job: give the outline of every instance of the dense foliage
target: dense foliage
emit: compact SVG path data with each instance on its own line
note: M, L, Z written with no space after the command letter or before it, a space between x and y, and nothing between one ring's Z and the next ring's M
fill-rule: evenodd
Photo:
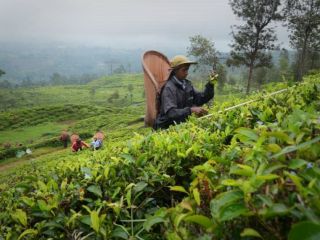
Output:
M218 112L241 101L235 100L212 108L213 117L200 119L191 118L189 122L175 126L166 131L150 133L144 136L138 134L127 143L109 144L103 151L85 152L70 156L61 154L41 161L34 161L29 165L1 178L0 191L0 239L197 239L239 239L243 237L259 237L265 239L316 239L320 231L320 171L319 167L320 145L319 141L320 125L320 74L308 77L305 82L282 93L268 98L263 98L265 92L254 96L260 100L243 107L224 112Z

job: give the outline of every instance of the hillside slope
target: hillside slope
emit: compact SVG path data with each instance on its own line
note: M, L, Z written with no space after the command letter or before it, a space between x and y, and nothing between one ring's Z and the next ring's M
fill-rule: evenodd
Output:
M261 237L265 239L303 239L306 235L313 239L320 233L320 179L319 159L320 153L320 114L320 74L307 77L304 84L292 87L286 92L267 98L260 94L255 95L260 101L226 112L217 113L219 110L240 102L240 99L212 108L212 118L202 119L191 118L187 123L174 126L168 130L142 135L138 134L127 142L107 145L104 151L90 152L88 151L70 156L64 155L49 159L46 163L40 161L16 170L16 173L1 180L0 211L1 238L14 239L24 236L29 239L61 239L72 238L76 235L91 239L239 239L243 237Z

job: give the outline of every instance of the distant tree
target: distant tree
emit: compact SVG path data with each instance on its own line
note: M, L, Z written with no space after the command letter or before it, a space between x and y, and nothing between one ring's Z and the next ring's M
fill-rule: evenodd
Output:
M231 85L235 85L236 84L236 80L235 76L229 74L228 77L228 83Z
M254 68L263 67L270 67L272 56L267 51L277 49L274 43L277 38L274 32L274 29L267 26L273 21L282 19L278 8L280 4L280 0L230 0L231 7L235 15L244 21L244 25L234 26L238 31L232 31L234 42L231 44L232 50L226 64L236 66L244 65L249 68L246 90L247 95L249 93L251 85L252 76Z
M205 69L212 68L212 67L217 65L218 61L218 56L217 58L218 53L215 48L213 42L206 38L200 35L196 35L189 38L191 46L189 47L187 52L189 56L194 56L199 64L195 67L198 68L205 67Z
M11 88L12 86L9 81L5 80L4 80L0 82L0 87L3 88ZM6 73L4 71L0 69L0 77Z
M258 67L260 68L256 68L254 72L254 76L253 76L258 86L258 89L261 89L261 85L267 82L267 73L268 69L265 67Z
M34 84L29 76L28 76L26 77L25 77L22 81L20 85L23 87L29 87L34 85Z
M121 74L126 72L126 71L125 67L121 64L120 66L115 69L114 69L113 73L116 74Z
M5 71L4 71L0 69L0 77L5 74Z
M311 50L310 56L311 54L310 58L310 62L309 66L311 66L308 68L313 69L319 69L320 67L320 47L319 45L318 50L315 50L315 48L312 52Z
M312 57L312 53L320 50L320 0L286 0L285 10L286 22L290 32L289 39L290 37L290 43L293 48L297 50L296 63L297 68L295 76L296 80L301 81L303 76L307 71L306 61L311 54Z
M131 63L128 63L127 65L128 73L131 73Z
M50 81L52 85L61 85L65 83L65 77L58 73L52 73L54 74L50 77Z
M189 38L191 47L188 47L188 52L187 52L189 56L194 56L196 60L198 63L198 65L196 65L196 70L198 70L203 73L209 72L210 71L214 69L219 74L218 83L219 88L221 91L226 81L226 74L227 74L223 66L221 65L220 65L218 56L219 54L216 50L214 46L214 43L208 39L200 35L196 35Z
M227 72L224 65L222 64L218 64L217 69L218 75L219 73L218 82L218 90L221 91L222 91L224 86L227 81Z
M4 81L0 81L0 88L11 88L12 87L11 83L7 80L2 80Z
M289 77L290 76L289 65L289 55L288 50L284 49L282 49L280 53L279 60L279 71L281 79L282 80L286 81Z

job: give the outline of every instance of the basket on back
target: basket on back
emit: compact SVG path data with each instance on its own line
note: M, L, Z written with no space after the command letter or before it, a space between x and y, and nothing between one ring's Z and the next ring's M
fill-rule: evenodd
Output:
M162 87L168 79L170 72L170 62L166 56L159 52L152 50L144 53L142 62L144 73L144 81L146 100L146 112L144 120L146 126L152 127L155 120L157 116L158 111L157 106L157 95L159 95Z

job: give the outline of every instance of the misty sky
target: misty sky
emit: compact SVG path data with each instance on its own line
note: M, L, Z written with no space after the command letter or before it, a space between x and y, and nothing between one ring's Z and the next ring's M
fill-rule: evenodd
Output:
M227 51L231 42L231 25L240 23L233 14L227 0L0 0L0 37L1 41L28 42L48 42L52 41L124 48L147 48L145 49L178 48L185 49L189 44L189 37L200 34L212 40L219 51ZM287 47L287 38L284 29L279 27L278 32L279 43L284 42L283 46Z

